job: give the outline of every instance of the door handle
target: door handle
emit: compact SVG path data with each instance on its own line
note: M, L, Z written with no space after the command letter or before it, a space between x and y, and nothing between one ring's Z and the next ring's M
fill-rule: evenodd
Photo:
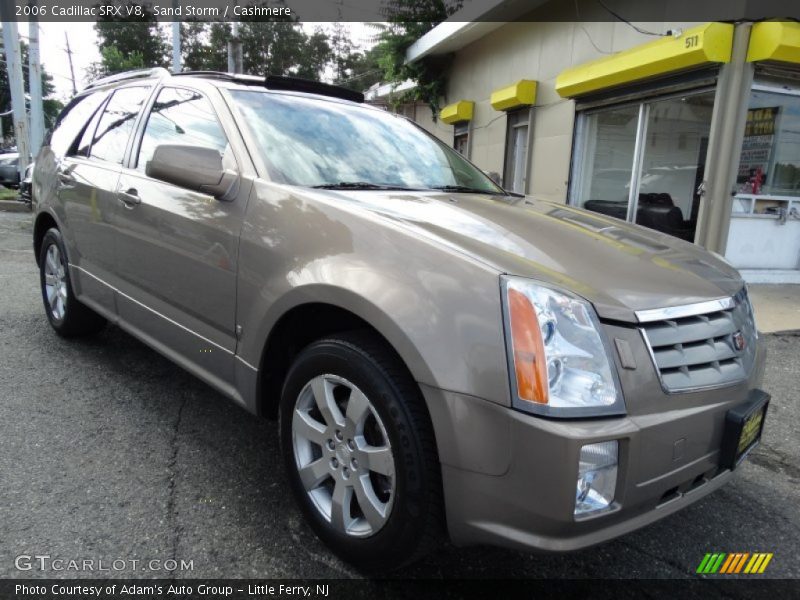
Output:
M141 199L138 194L137 190L134 188L130 188L127 190L118 192L118 197L120 200L126 207L131 208L141 203Z
M58 183L59 187L64 188L68 188L73 187L76 182L75 177L68 171L62 171L60 169L57 173Z

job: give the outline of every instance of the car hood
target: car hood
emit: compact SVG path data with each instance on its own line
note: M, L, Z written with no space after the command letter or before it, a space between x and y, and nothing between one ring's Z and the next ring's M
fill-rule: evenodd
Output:
M608 319L637 322L633 311L695 303L734 295L744 285L737 271L704 249L671 236L595 213L557 203L518 197L506 197L478 194L420 192L320 191L321 195L346 203L356 210L363 210L413 230L416 235L431 239L493 267L501 273L532 278L567 289L591 301L601 316Z

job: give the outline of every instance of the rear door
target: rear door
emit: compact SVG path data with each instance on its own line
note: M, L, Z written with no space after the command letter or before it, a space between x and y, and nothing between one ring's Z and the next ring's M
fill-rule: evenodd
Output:
M107 102L96 111L82 133L56 167L56 184L71 247L68 248L74 282L78 296L109 311L114 312L113 278L115 234L111 218L117 202L116 191L122 162L138 115L150 92L150 87L140 85L115 90Z
M180 363L224 388L233 381L233 360L236 347L235 310L238 243L249 186L242 184L238 196L224 202L208 195L148 177L145 172L147 162L159 144L176 144L208 147L221 153L231 168L239 170L224 129L217 114L218 109L205 94L190 88L168 86L159 90L142 128L141 140L122 172L118 183L115 222L117 233L115 270L120 278L118 305L120 319Z

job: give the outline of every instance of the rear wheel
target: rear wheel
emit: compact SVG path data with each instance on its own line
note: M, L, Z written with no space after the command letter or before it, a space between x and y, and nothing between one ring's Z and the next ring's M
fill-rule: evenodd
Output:
M317 535L343 559L367 570L386 570L395 569L420 557L434 546L442 532L440 467L435 449L430 422L418 389L391 352L379 341L368 335L350 334L315 342L301 352L291 367L283 389L280 418L282 448L291 486L304 514Z
M105 326L105 319L80 302L73 293L65 248L61 234L56 228L51 228L44 235L40 251L39 263L40 267L40 281L43 301L46 314L51 325L58 334L68 337L95 333Z

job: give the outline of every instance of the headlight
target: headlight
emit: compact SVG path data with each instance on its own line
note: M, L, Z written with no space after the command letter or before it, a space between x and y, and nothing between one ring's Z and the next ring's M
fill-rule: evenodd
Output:
M503 277L502 282L509 361L511 374L514 406L525 411L555 417L574 417L619 414L625 414L624 405L617 381L616 371L612 368L595 311L587 301L566 292L553 289L523 278Z

